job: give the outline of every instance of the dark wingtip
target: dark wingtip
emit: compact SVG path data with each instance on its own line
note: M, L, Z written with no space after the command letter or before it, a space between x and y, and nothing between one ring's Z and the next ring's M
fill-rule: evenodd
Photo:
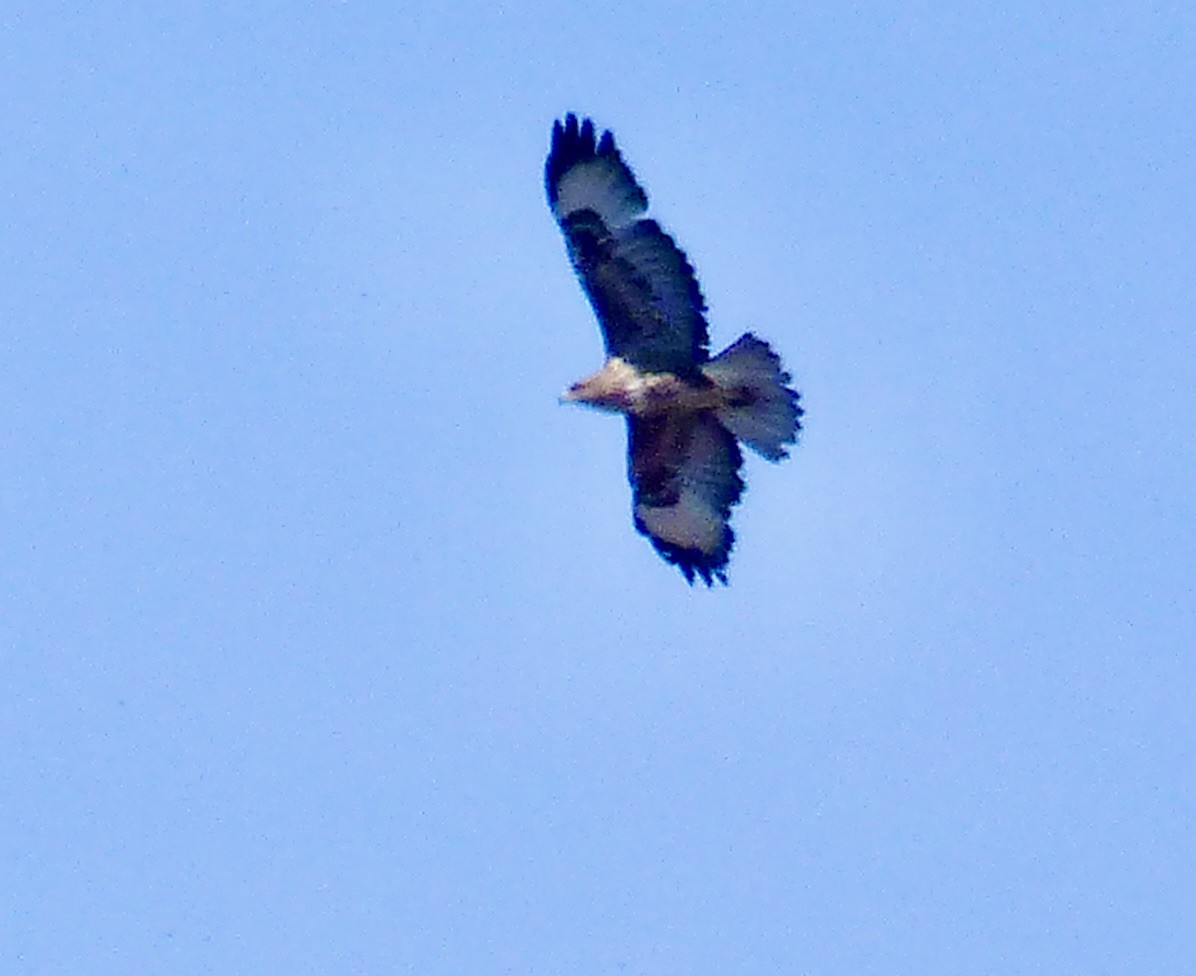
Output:
M554 120L550 150L545 167L545 179L547 194L550 204L555 205L558 199L557 186L561 178L574 166L592 159L611 156L620 158L613 133L609 130L602 130L600 136L592 119L569 112L562 120ZM630 169L619 159L628 181L634 185L635 181ZM636 186L646 207L647 200L640 188Z
M716 582L720 583L725 586L729 584L725 560L722 565L717 567L708 565L703 561L688 561L683 557L676 559L667 558L678 567L688 584L692 587L696 579L700 579L708 588L713 588Z
M651 535L638 515L635 519L635 529L648 537L658 554L669 564L676 566L691 587L698 578L710 589L717 582L728 586L728 568L730 553L736 536L730 526L724 526L724 534L721 546L715 553L710 554L697 549L679 547L666 542Z
M708 588L713 588L716 582L726 586L728 582L726 563L719 567L713 567L702 565L694 565L690 570L687 580L692 585L694 575L699 576Z
M551 204L555 205L557 198L557 185L562 176L577 164L596 157L615 153L614 140L610 130L603 132L600 138L596 139L594 122L590 119L570 112L565 115L564 120L554 120L550 151L545 164L545 179L548 198Z

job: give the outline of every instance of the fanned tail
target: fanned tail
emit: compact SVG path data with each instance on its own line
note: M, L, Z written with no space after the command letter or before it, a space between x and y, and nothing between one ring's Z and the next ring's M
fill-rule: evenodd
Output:
M747 332L724 351L701 367L704 374L727 394L728 405L717 412L718 419L737 438L761 456L771 461L778 461L788 456L786 446L796 442L803 413L797 392L789 387L792 378L783 368L779 357L766 342Z

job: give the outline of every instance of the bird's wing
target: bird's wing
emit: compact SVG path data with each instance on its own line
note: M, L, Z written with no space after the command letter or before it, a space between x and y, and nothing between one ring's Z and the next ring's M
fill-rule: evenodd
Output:
M676 565L691 584L696 574L709 586L715 578L726 584L726 569L734 535L729 525L730 512L741 496L745 485L739 474L743 458L735 438L711 412L692 414L666 414L649 418L628 416L629 442L628 474L632 486L634 519L637 530L648 537L665 560Z
M593 123L570 114L554 124L551 148L546 164L546 188L550 206L566 238L570 258L598 318L608 355L618 356L644 371L687 373L708 358L708 335L704 300L688 258L654 220L644 218L649 200L620 154L609 131L596 138Z

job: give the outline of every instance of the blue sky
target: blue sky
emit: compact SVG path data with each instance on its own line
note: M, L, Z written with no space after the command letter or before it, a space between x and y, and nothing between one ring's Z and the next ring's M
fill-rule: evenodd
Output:
M19 4L0 13L0 581L0 970L16 974L241 973L827 974L1190 973L1196 968L1193 823L1196 471L1192 254L1196 251L1196 15L1181 3L688 5L375 4L350 1L295 4ZM621 422L556 402L564 386L600 365L600 339L542 198L541 169L552 119L574 109L610 127L701 276L718 349L751 327L782 350L808 407L805 441L782 467L750 459L728 589L690 589L631 528Z

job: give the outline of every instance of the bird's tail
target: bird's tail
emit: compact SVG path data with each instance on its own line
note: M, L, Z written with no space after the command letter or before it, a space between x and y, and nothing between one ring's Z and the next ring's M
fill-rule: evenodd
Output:
M791 377L783 368L779 357L767 343L750 333L746 333L720 354L702 366L703 373L726 393L727 405L717 412L718 419L736 437L767 460L778 461L787 456L786 445L795 443L803 411L799 404L799 394L790 388Z

